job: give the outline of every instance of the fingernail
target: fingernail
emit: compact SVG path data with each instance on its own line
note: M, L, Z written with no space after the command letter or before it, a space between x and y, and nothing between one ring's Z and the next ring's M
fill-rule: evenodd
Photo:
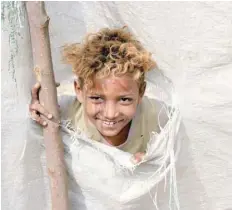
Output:
M52 119L53 115L52 117L52 114L48 114L48 119Z
M38 83L36 83L35 87L36 85L36 88L38 88L40 84Z
M43 126L46 126L47 124L47 122L43 122Z

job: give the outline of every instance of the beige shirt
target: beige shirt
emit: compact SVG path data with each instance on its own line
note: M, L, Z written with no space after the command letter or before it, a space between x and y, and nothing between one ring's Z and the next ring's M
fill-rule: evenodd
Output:
M152 131L159 132L158 124L157 118L158 120L157 111L157 101L144 96L141 104L139 104L135 115L132 122L126 142L117 147L122 150L133 154L137 152L145 152L146 150L147 144L150 139L150 135ZM69 113L76 113L72 117L74 125L78 128L84 133L91 139L107 144L109 143L105 140L93 124L85 121L83 109L83 105L75 99L69 108ZM110 143L109 146L113 146Z

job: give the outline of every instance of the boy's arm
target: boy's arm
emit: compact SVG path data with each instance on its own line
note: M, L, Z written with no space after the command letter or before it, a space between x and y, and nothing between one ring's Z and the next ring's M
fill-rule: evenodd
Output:
M39 102L40 101L35 102L37 103L35 107L31 106L35 103L31 103L30 108L30 116L28 120L28 124L27 125L29 134L31 138L37 140L41 145L45 144L43 142L43 127L47 125L43 125L43 122L47 122L44 120L42 122L40 115L42 114L44 116L49 115L49 114ZM58 96L58 102L60 114L61 119L66 119L68 115L68 111L70 106L73 102L75 98L75 96L65 95L60 95L62 96ZM36 99L38 101L37 96L40 86L41 85L36 86L36 84L32 89L32 101ZM31 112L31 111L38 112L39 116L35 116L38 118L33 118L34 116ZM50 120L51 118L50 119L48 118L47 120ZM59 86L59 85L60 84L56 85Z

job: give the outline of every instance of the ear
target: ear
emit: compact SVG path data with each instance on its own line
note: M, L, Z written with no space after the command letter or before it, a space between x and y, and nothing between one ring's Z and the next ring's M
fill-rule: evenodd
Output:
M74 87L77 99L80 103L83 103L83 91L78 80L74 80Z

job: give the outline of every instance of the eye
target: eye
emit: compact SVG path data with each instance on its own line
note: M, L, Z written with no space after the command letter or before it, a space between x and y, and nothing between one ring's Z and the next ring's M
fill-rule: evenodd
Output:
M99 96L91 96L88 98L92 100L90 101L96 102L94 103L99 103L103 101L103 99Z
M133 99L132 98L124 97L120 99L121 101L121 102L125 103L129 103L133 101Z

